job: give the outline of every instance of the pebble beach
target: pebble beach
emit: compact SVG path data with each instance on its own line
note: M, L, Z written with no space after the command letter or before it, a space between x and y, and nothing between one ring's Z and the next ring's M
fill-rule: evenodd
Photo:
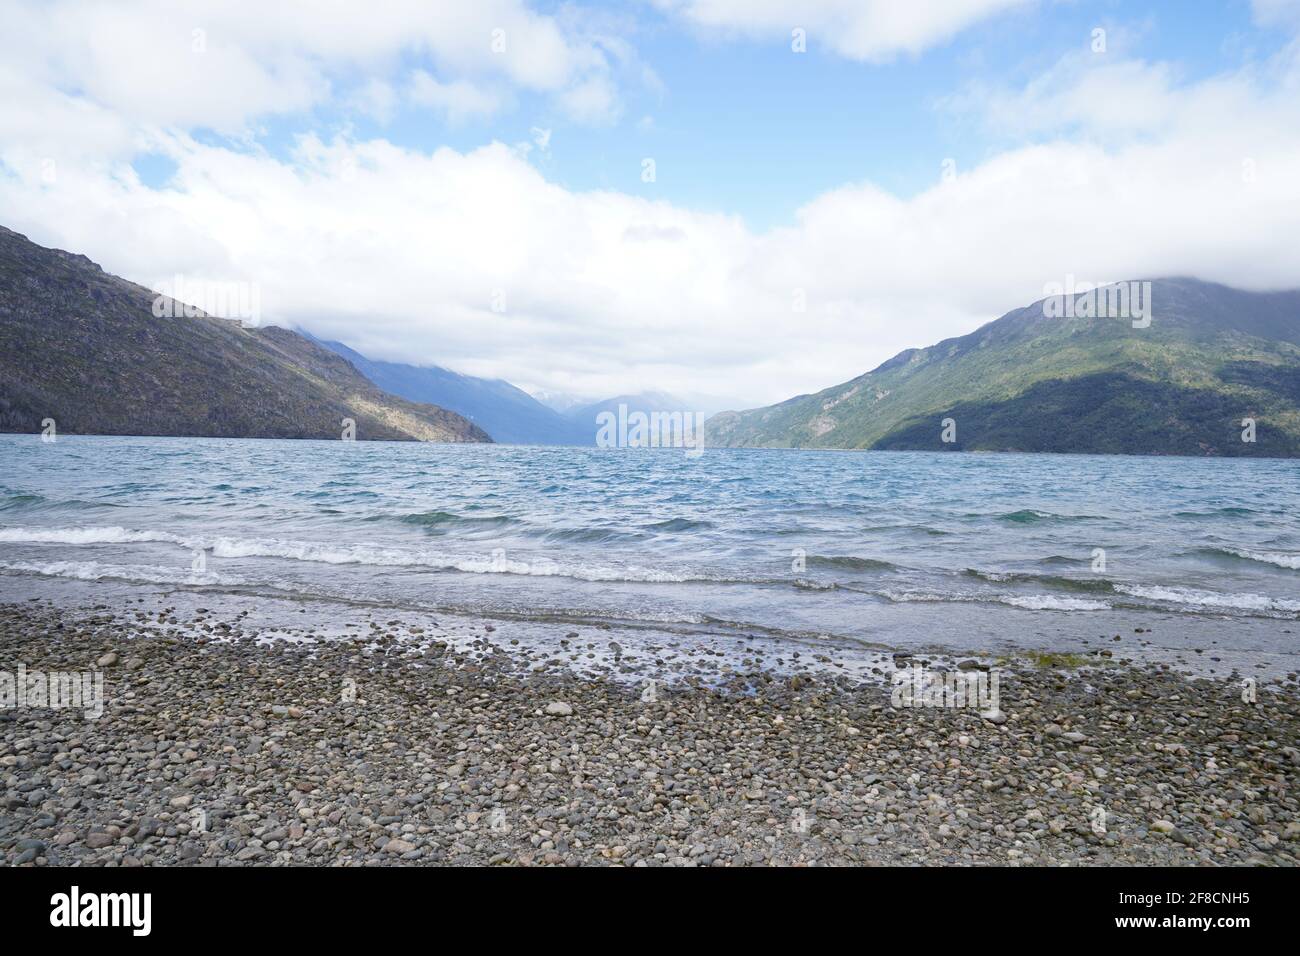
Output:
M68 611L46 602L0 604L0 670L98 671L104 679L103 715L93 720L77 709L0 708L0 861L8 865L563 865L680 866L799 865L1295 865L1300 846L1296 783L1300 767L1300 695L1294 674L1260 683L1250 703L1238 675L1208 680L1113 658L984 662L900 655L896 665L961 670L996 668L1002 680L998 710L895 706L888 681L858 679L810 667L807 672L735 671L652 684L533 665L486 641L468 650L425 630L372 625L369 633L327 642L259 641L235 620L178 621L167 612Z

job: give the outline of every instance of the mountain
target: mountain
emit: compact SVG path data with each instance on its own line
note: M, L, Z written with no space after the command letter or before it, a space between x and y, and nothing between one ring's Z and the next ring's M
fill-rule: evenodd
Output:
M538 389L530 393L537 401L549 408L563 415L574 408L589 403L589 398L579 396L572 393L553 391Z
M155 316L155 292L107 273L85 257L42 247L0 226L0 431L41 432L43 419L53 418L59 433L282 438L341 438L344 418L354 420L357 439L490 442L487 433L453 412L385 394L343 358L282 327L244 328L239 322L204 315Z
M620 405L626 405L628 414L640 411L648 415L653 412L691 411L690 407L674 397L661 392L644 392L641 393L621 395L595 402L576 405L565 412L565 417L585 430L588 437L588 443L593 442L598 427L596 423L598 415L607 411L617 416Z
M707 422L707 441L718 446L952 450L1300 457L1300 291L1254 293L1190 279L1166 279L1150 283L1151 322L1144 329L1125 318L1084 317L1086 295L1057 296L1007 314L969 334L922 349L910 349L849 382L765 408L717 414ZM1255 443L1242 441L1242 420L1255 419ZM943 418L955 421L955 442L942 442Z
M458 413L488 432L498 442L521 444L563 445L593 444L593 436L507 381L466 376L437 366L422 366L371 360L338 341L315 341L346 359L375 384L393 394L414 401L431 403Z

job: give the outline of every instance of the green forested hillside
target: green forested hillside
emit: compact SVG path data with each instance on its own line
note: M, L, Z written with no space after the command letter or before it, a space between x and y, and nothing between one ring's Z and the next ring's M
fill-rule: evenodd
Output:
M903 353L850 382L765 408L719 414L708 421L709 443L725 446L1035 451L1091 453L1300 456L1300 292L1252 293L1194 280L1176 279L1152 282L1153 319L1148 328L1136 328L1126 319L1048 317L1041 302L1008 314L968 335ZM1256 442L1242 442L1242 418L1256 419ZM941 421L949 417L956 423L956 442L943 443Z

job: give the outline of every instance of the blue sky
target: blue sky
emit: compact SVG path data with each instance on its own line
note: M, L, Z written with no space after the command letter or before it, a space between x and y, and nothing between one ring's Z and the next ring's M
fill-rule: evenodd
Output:
M243 0L0 0L0 223L148 286L241 283L258 288L259 322L302 327L376 358L430 364L593 399L636 391L670 391L710 410L767 403L846 381L907 349L965 333L1066 283L1186 275L1257 290L1300 286L1300 0L660 0L608 5L510 0L390 0L381 4ZM806 30L806 53L791 51L793 28ZM1105 30L1105 52L1092 50L1096 29ZM644 160L654 160L654 182L642 181Z
M304 114L262 120L257 145L283 157L298 133L347 129L360 138L382 138L425 153L447 145L462 152L495 141L511 144L532 141L534 128L551 130L549 154L533 157L549 179L572 190L620 190L741 217L756 230L792 222L796 210L813 196L848 182L869 180L902 197L911 197L939 180L946 158L965 170L1018 143L946 105L950 96L972 84L1007 88L1027 80L1071 50L1091 52L1093 29L1106 29L1108 53L1176 63L1181 79L1189 83L1278 52L1287 34L1256 25L1248 0L1082 0L1030 5L998 14L920 55L901 54L881 63L854 62L827 50L814 31L802 56L790 52L787 38L713 36L643 5L634 22L624 4L588 4L591 9L607 11L635 42L640 63L652 70L659 83L646 83L630 70L618 116L598 123L572 122L541 93L522 91L498 114L452 121L409 104L381 122L345 102L333 101ZM135 166L150 185L161 185L176 167L157 155L137 158ZM657 180L651 185L641 182L642 160L655 159ZM405 57L409 68L434 68L427 58ZM339 79L340 90L366 79L359 73ZM535 5L535 9L559 11L564 4Z

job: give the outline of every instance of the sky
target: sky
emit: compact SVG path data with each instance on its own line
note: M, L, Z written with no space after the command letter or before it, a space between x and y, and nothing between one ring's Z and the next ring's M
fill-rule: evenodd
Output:
M278 0L0 1L0 223L40 243L85 254L110 271L155 289L253 288L259 320L339 339L369 356L503 378L532 391L597 398L651 389L681 396L705 412L767 404L849 380L901 351L965 333L1064 284L1182 275L1258 290L1300 286L1300 0L648 0L603 4L486 0Z

